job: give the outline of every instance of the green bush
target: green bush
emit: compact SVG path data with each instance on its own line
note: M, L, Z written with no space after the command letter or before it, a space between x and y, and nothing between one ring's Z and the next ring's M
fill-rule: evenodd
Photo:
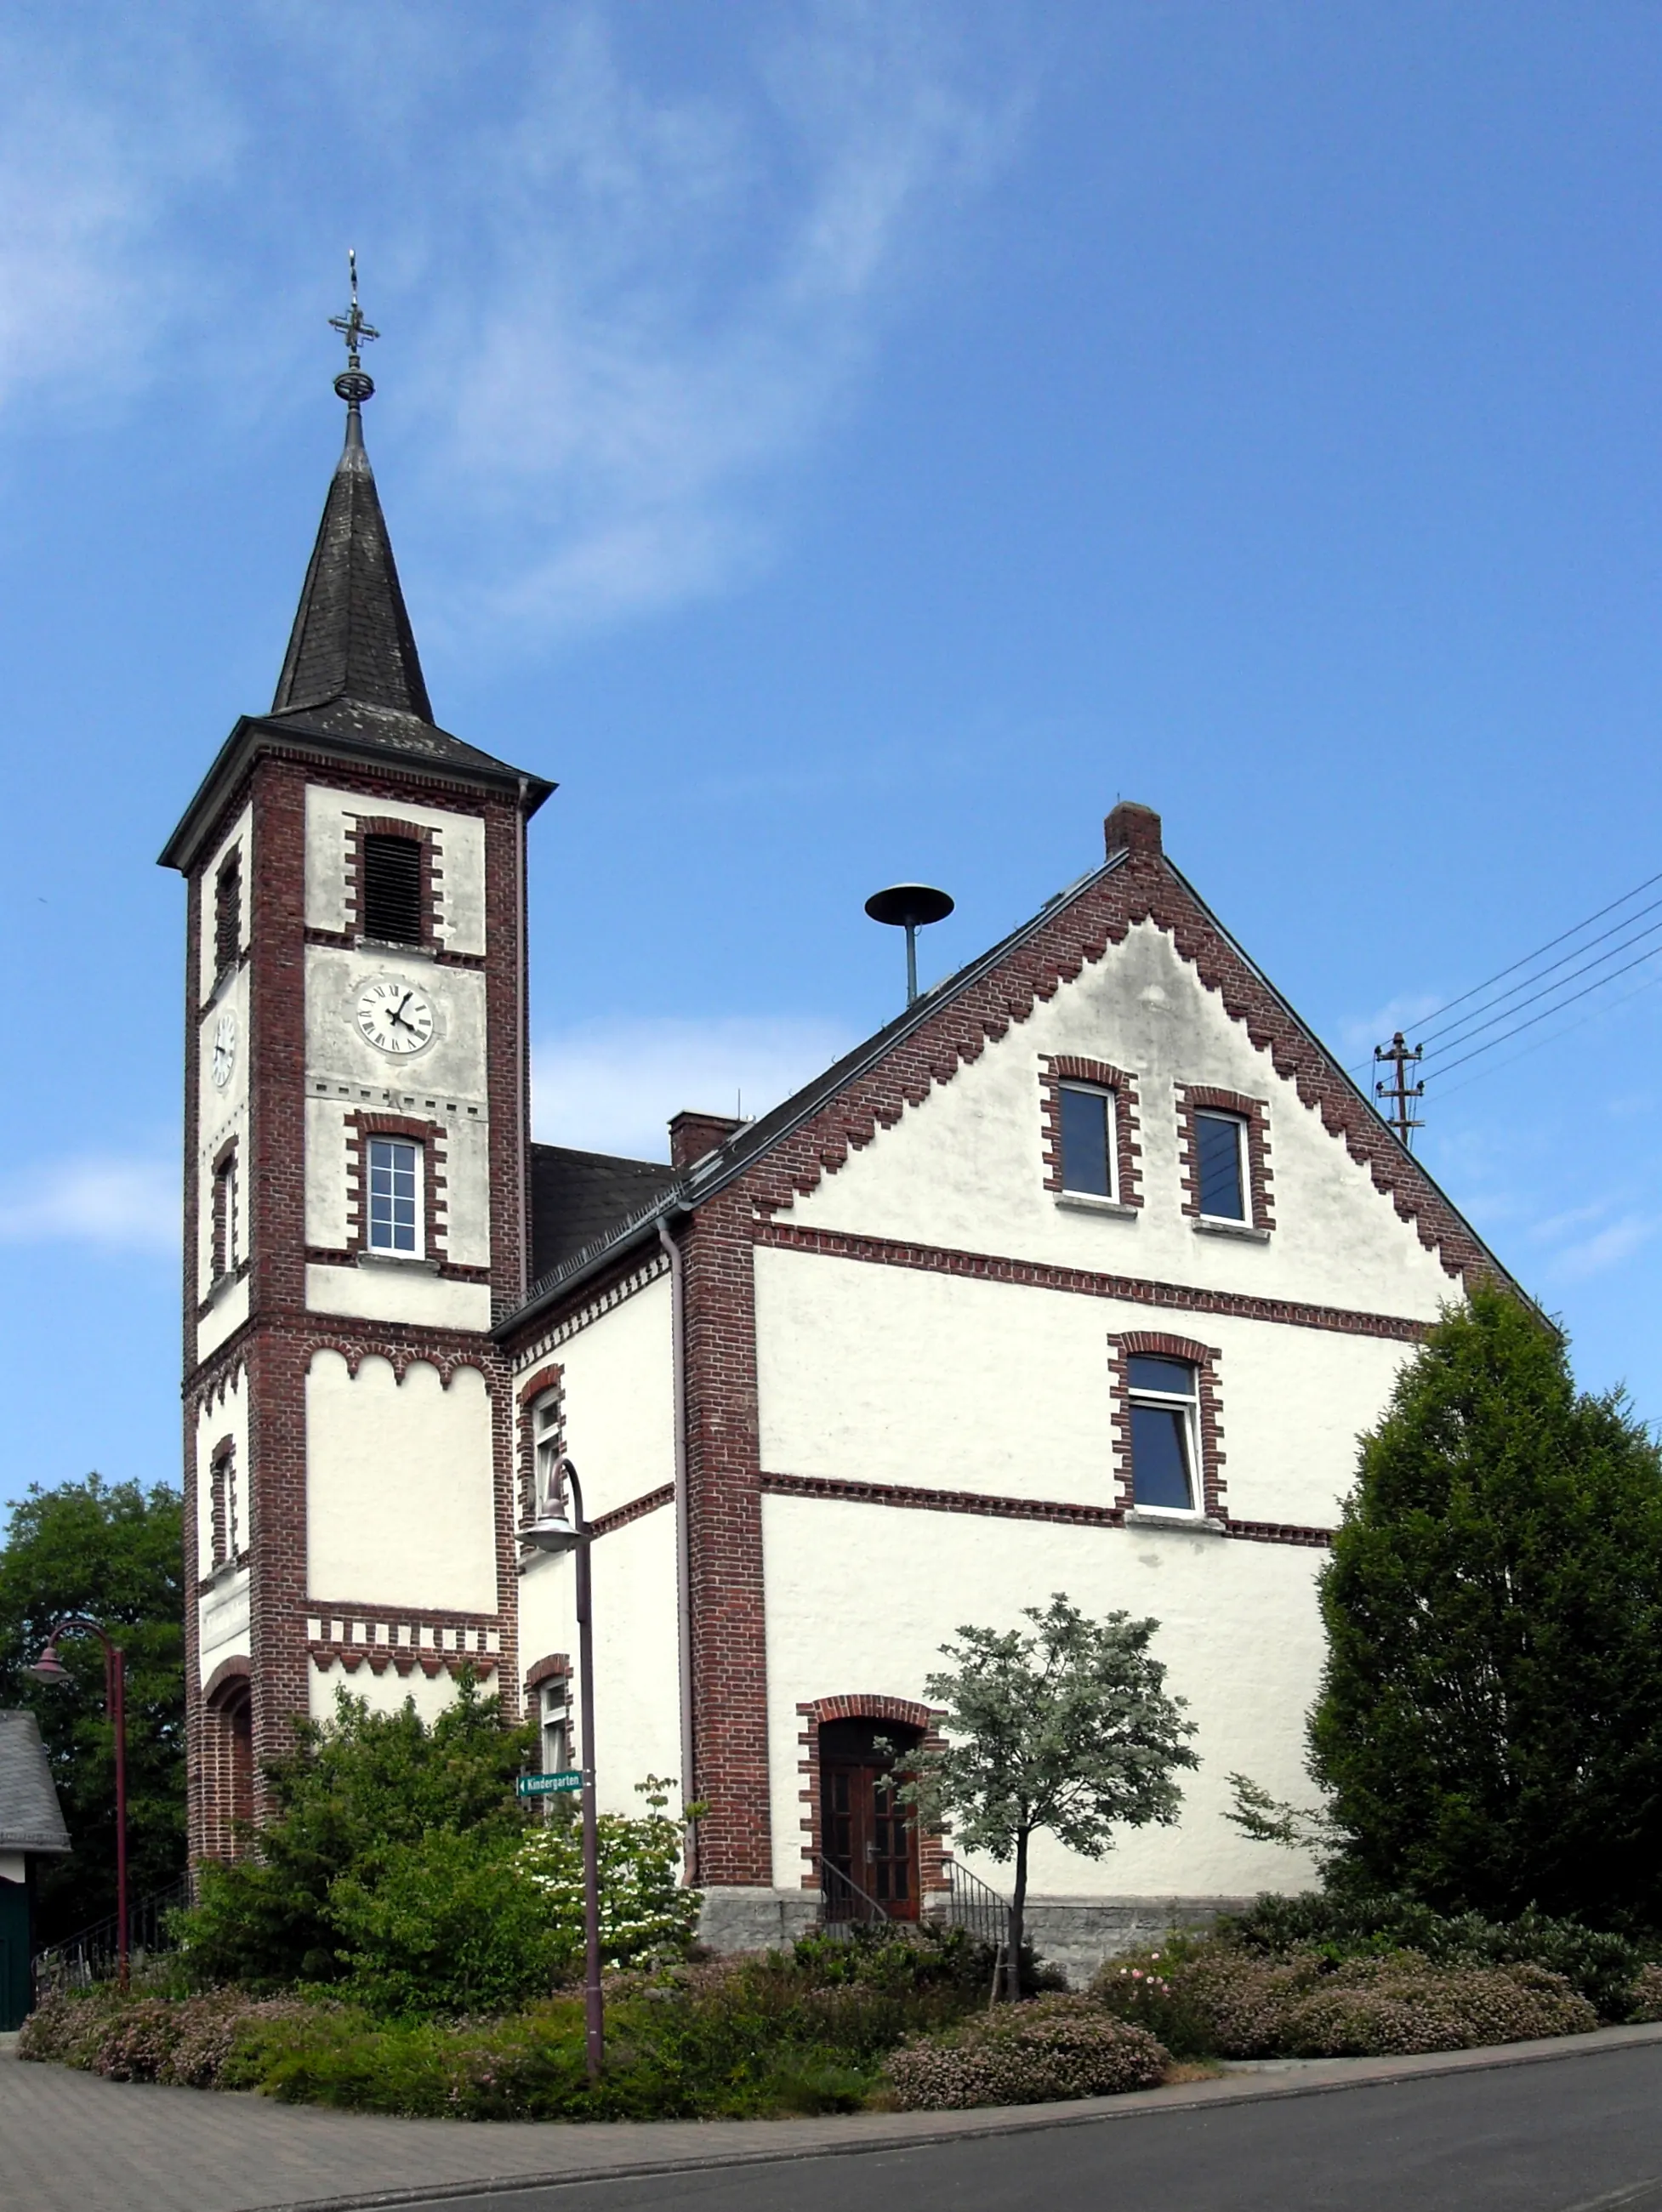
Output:
M1534 1964L1563 1977L1606 2021L1627 2018L1634 1980L1648 1960L1662 1954L1662 1945L1527 1911L1511 1921L1496 1923L1473 1911L1449 1917L1411 1897L1347 1893L1343 1889L1288 1897L1263 1895L1245 1912L1219 1923L1219 1934L1247 1949L1272 1956L1314 1950L1330 1960L1411 1950L1437 1961L1476 1965Z
M1651 1963L1646 1966L1635 1978L1627 1994L1628 2002L1624 2017L1632 2023L1662 2021L1662 1964Z
M702 1901L701 1893L680 1884L683 1827L664 1812L666 1784L650 1778L637 1787L650 1808L642 1818L601 1814L597 1822L601 1950L606 1963L616 1965L663 1963L685 1956L695 1936ZM574 1812L532 1832L518 1846L519 1876L539 1895L557 1926L575 1931L580 1951L584 1914L581 1827Z
M184 1958L198 1984L269 1990L340 1979L349 1970L348 1943L330 1905L338 1880L373 1887L390 1855L438 1831L520 1838L528 1832L532 1817L514 1799L514 1780L530 1750L533 1729L502 1726L497 1705L465 1674L454 1698L429 1726L409 1701L396 1713L375 1713L342 1691L332 1723L298 1722L295 1749L265 1768L273 1811L248 1837L249 1853L233 1863L203 1866L198 1905L176 1917Z
M1087 1997L1052 1995L973 2016L951 2033L914 2038L891 2056L886 2071L901 2109L934 2110L1055 2101L1117 2094L1158 2085L1170 2060L1168 2053L1146 2029L1108 2015Z

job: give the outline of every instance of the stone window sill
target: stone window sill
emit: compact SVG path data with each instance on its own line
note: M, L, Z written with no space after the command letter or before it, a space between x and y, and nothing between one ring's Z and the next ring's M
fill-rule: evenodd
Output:
M1135 1221L1141 1209L1124 1202L1090 1194L1062 1191L1055 1194L1055 1202L1060 1208L1118 1218Z
M1123 1526L1140 1530L1154 1528L1181 1533L1225 1536L1228 1532L1223 1521L1205 1515L1130 1507L1123 1514Z
M437 1276L441 1269L438 1259L375 1251L364 1249L356 1255L356 1265L373 1270L415 1271Z
M1252 1242L1268 1243L1272 1231L1250 1224L1215 1218L1196 1218L1191 1223L1191 1227L1196 1234L1227 1237Z
M399 957L418 961L435 962L439 947L433 944L380 939L360 934L353 939L354 950Z

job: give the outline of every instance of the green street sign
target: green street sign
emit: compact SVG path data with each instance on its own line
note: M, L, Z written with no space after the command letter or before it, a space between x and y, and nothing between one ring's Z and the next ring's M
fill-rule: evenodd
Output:
M516 1778L516 1794L521 1798L579 1790L582 1784L581 1771L564 1771L551 1773L522 1774Z

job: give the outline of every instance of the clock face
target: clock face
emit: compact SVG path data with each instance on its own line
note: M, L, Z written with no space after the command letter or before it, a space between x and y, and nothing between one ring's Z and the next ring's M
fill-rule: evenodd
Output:
M417 988L399 978L381 976L367 982L358 995L356 1017L358 1033L380 1050L402 1058L419 1052L432 1041L436 1023L432 1005Z
M215 1030L211 1052L210 1073L212 1080L216 1087L223 1089L229 1081L234 1067L238 1033L236 1017L233 1009L226 1007L220 1013Z

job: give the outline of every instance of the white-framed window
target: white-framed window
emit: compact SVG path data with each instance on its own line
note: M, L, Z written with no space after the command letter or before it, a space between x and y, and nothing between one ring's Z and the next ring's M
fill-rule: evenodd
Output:
M1191 1362L1163 1355L1133 1353L1128 1355L1133 1501L1138 1510L1194 1513L1201 1508L1197 1375Z
M1246 1122L1240 1115L1206 1109L1196 1109L1193 1122L1200 1218L1244 1223L1250 1219Z
M551 1391L538 1398L533 1407L533 1429L536 1509L540 1514L558 1509L563 1504L563 1484L560 1471L562 1457L561 1403L558 1392Z
M572 1764L572 1740L569 1676L556 1675L545 1681L538 1691L540 1770L544 1774L569 1771Z
M421 1226L423 1147L411 1139L371 1136L367 1142L368 1214L368 1249L373 1252L406 1257L422 1257Z
M1062 1188L1064 1193L1117 1200L1116 1101L1113 1092L1103 1087L1064 1081L1059 1086Z

